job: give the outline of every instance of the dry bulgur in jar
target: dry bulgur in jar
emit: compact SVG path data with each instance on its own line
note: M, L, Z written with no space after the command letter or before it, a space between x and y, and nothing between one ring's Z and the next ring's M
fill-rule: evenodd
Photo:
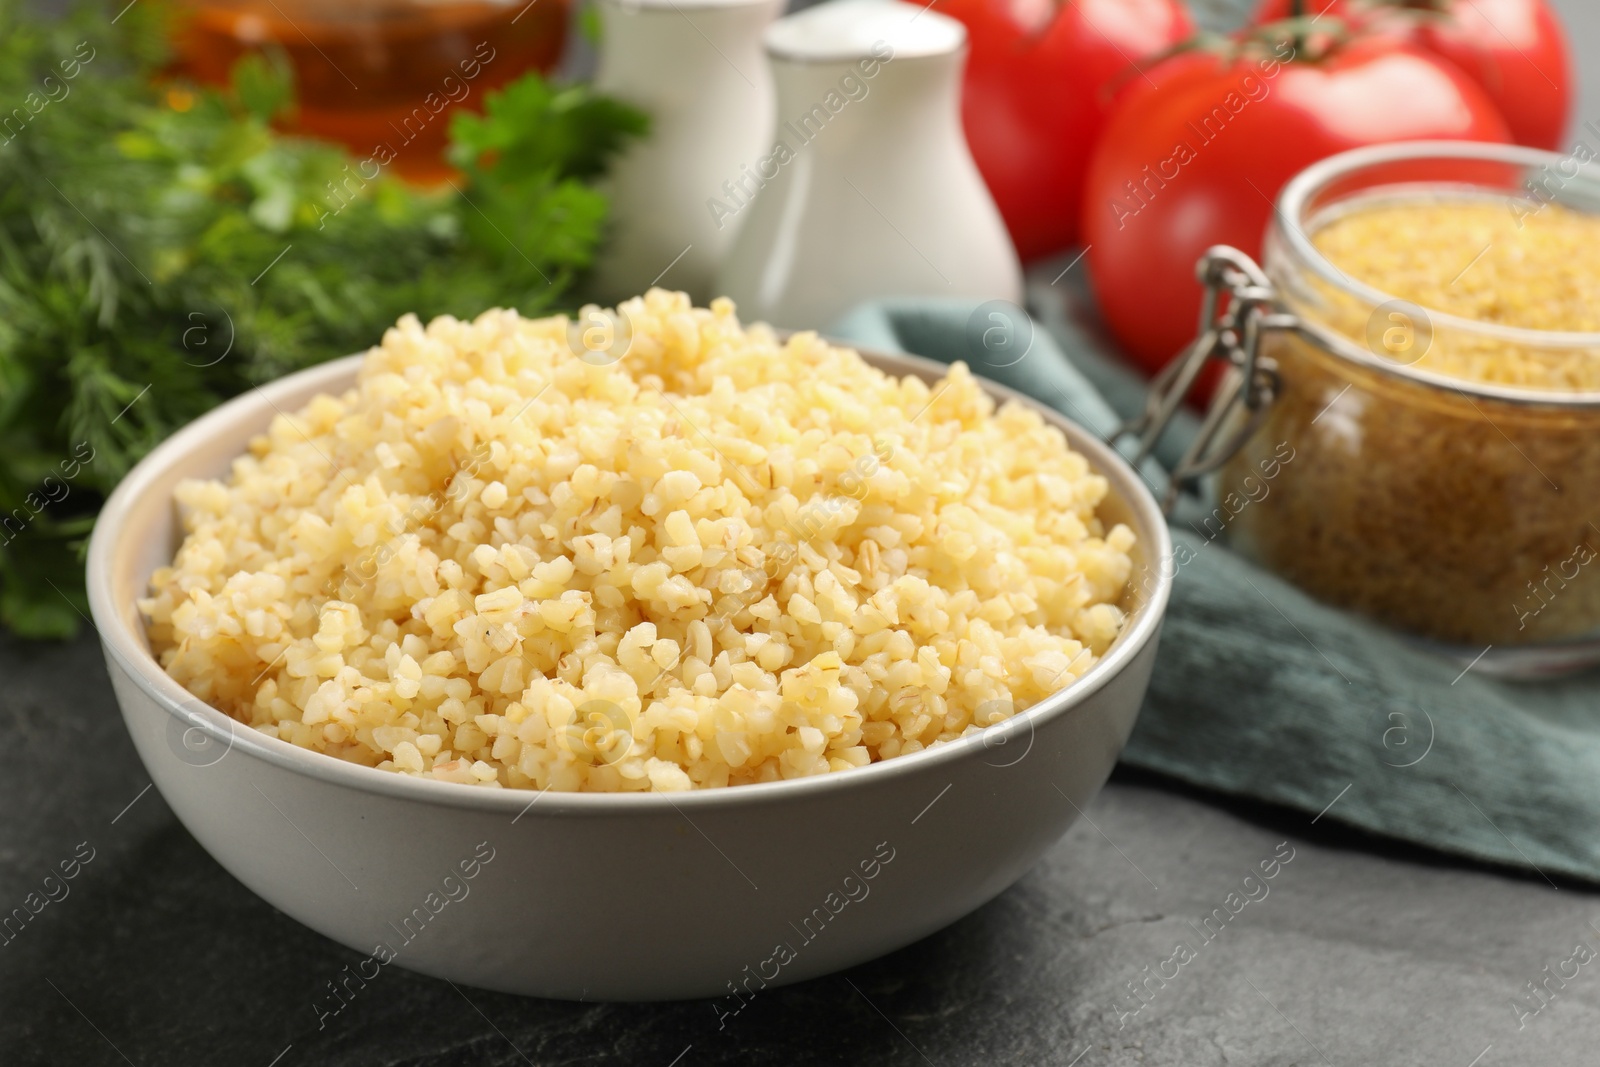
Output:
M1228 537L1239 550L1318 597L1408 632L1456 646L1542 646L1588 639L1600 627L1600 368L1600 216L1562 202L1582 203L1576 178L1565 197L1539 195L1529 175L1555 166L1556 156L1500 146L1413 148L1416 153L1363 151L1356 162L1329 161L1286 189L1267 247L1266 269L1283 308L1298 317L1302 330L1266 334L1261 351L1278 363L1282 388L1257 431L1222 471L1218 489L1226 494L1287 446L1293 456L1266 495L1229 520Z

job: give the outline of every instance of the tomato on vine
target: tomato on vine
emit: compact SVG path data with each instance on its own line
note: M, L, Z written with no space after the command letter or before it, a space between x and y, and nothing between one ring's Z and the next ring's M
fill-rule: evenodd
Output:
M1569 42L1559 17L1546 0L1303 0L1312 16L1335 16L1368 29L1394 34L1453 62L1477 82L1499 109L1517 143L1558 150L1572 109L1573 87ZM1264 0L1254 16L1258 24L1289 16L1294 0Z
M1109 330L1140 366L1153 373L1194 337L1201 296L1194 265L1206 248L1222 242L1258 256L1275 197L1291 176L1320 159L1361 145L1419 139L1509 141L1507 125L1483 90L1455 66L1391 35L1345 32L1331 17L1325 30L1307 31L1305 20L1277 23L1217 48L1195 47L1151 67L1115 105L1090 165L1081 212L1091 279Z
M1089 155L1114 98L1138 73L1134 64L1150 59L1189 37L1194 25L1181 0L943 0L937 10L966 24L970 46L964 77L962 113L968 143L1022 258L1029 259L1060 250L1077 240L1079 202Z

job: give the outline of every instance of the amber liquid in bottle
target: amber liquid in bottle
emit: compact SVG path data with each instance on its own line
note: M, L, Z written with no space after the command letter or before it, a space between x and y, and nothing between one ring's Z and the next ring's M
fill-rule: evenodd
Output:
M443 157L451 111L459 106L481 111L483 94L533 69L548 72L560 58L566 30L568 0L514 0L505 4L475 0L193 0L177 38L182 65L196 79L224 85L235 62L250 51L269 46L281 48L293 65L299 102L291 129L345 144L359 159L393 157L386 167L418 182L441 182L451 173Z

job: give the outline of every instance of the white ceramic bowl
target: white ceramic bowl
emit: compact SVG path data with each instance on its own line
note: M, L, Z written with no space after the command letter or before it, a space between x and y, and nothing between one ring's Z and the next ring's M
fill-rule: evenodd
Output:
M1106 517L1129 524L1139 538L1128 625L1106 656L1070 688L969 740L826 776L681 794L580 794L495 790L409 778L345 762L265 736L202 704L166 675L151 655L135 603L155 568L169 562L180 538L172 489L181 478L219 476L276 414L352 385L360 356L300 372L230 401L169 438L132 471L108 500L94 531L88 558L88 594L123 717L154 784L191 833L234 876L284 913L372 959L348 970L369 981L390 964L487 989L569 999L636 1000L721 996L729 1013L756 991L849 967L915 941L968 913L1010 886L1064 832L1103 784L1129 735L1147 687L1169 590L1171 545L1157 505L1135 472L1091 434L1031 401L1113 485ZM943 366L907 356L865 354L886 371L937 379Z

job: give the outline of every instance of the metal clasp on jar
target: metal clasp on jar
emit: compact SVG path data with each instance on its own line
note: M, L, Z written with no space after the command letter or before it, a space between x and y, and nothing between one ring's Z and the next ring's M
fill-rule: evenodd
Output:
M1276 294L1261 267L1249 256L1234 247L1220 245L1209 248L1196 266L1204 292L1197 339L1151 382L1143 411L1114 430L1106 439L1113 444L1129 434L1138 437L1138 448L1131 461L1136 465L1148 457L1171 424L1179 408L1210 359L1223 360L1236 371L1225 376L1192 443L1171 472L1162 510L1170 515L1180 491L1196 489L1201 478L1220 467L1240 449L1257 428L1282 385L1275 360L1260 354L1261 337L1268 330L1299 330L1299 319L1277 308Z

